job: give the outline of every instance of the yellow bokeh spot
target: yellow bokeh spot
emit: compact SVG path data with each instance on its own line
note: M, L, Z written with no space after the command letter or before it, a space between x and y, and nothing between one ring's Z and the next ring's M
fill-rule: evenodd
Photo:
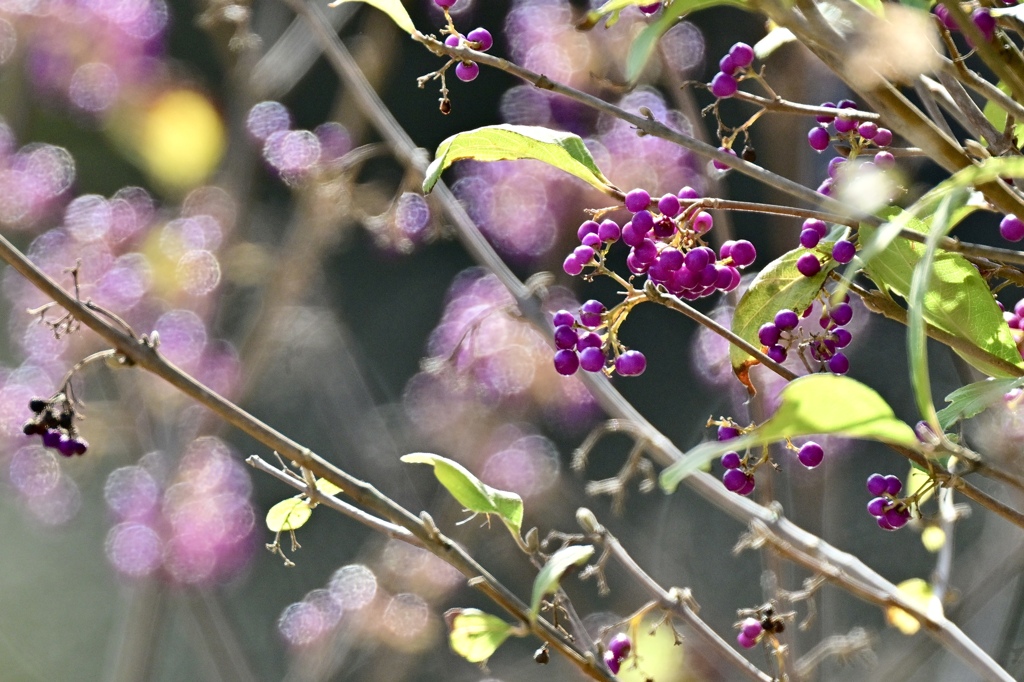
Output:
M922 531L921 539L923 546L930 552L934 553L939 551L944 545L946 541L946 535L942 528L935 526L929 526Z
M142 121L137 150L147 171L156 183L172 191L183 191L199 185L214 171L221 159L226 145L225 130L219 115L209 100L195 91L182 89L165 92L152 102Z
M931 585L925 580L918 578L913 578L897 584L897 591L904 600L932 618L940 618L943 614L943 609L940 601L935 595ZM888 607L886 611L886 619L890 625L906 635L913 635L921 628L918 620L905 611L897 607Z

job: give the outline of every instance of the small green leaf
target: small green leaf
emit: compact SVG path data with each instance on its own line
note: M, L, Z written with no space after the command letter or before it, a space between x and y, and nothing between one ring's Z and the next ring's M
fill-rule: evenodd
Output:
M343 490L336 485L325 479L321 478L316 481L317 490L322 494L329 496L333 496L341 492Z
M494 125L460 133L446 139L439 145L434 159L427 169L422 189L424 193L429 193L447 168L456 161L468 159L487 161L531 159L541 161L580 178L599 190L612 195L619 192L602 173L581 138L576 135L537 126L505 125Z
M449 459L431 453L413 453L401 457L402 462L433 465L436 478L460 504L473 513L496 514L516 538L520 536L523 517L523 501L518 495L487 486L461 465Z
M445 613L445 619L449 629L449 641L453 651L473 664L486 662L494 652L514 631L514 627L497 617L476 609L452 609Z
M641 31L634 40L627 55L626 72L627 81L631 83L638 79L654 51L658 42L665 33L679 23L683 16L699 10L722 5L728 5L747 9L748 3L744 0L675 0L664 8L660 17Z
M798 248L787 253L770 263L755 277L737 305L732 319L732 332L759 348L758 330L764 324L773 320L776 313L783 309L790 309L800 314L815 300L828 274L838 265L831 257L827 260L818 274L812 277L805 277L796 268L796 260L809 250ZM753 359L742 349L734 345L730 349L730 358L734 371L738 371L743 365ZM820 242L815 251L823 256L830 254L834 242Z
M974 417L989 407L1001 400L1004 395L1014 389L1024 386L1024 377L1015 379L988 379L966 385L954 391L944 398L949 405L937 413L938 420L944 431L948 429L958 421Z
M583 565L588 561L595 551L593 545L575 545L560 549L552 555L540 572L534 582L531 602L530 615L531 621L537 618L543 598L555 592L558 588L562 577L570 567Z
M891 408L878 393L871 388L851 378L827 374L814 374L798 378L788 384L780 394L781 405L772 417L743 436L726 441L708 441L692 449L681 459L663 471L659 479L664 492L672 493L681 481L707 463L731 450L739 451L795 437L819 434L831 434L879 441L916 448L919 443L912 428L896 418Z
M364 2L382 11L388 15L402 31L411 35L416 32L416 30L410 16L400 0L335 0L327 6L335 7L347 2Z
M310 518L312 511L305 499L300 496L281 501L272 506L266 516L266 524L272 532L292 531L302 527Z
M912 386L919 409L924 420L936 431L943 431L938 421L932 397L927 352L927 338L924 314L926 307L925 299L931 288L932 267L937 251L938 242L952 227L949 220L952 209L965 204L968 197L966 188L945 196L934 214L925 252L913 273L908 301L908 329L907 342Z

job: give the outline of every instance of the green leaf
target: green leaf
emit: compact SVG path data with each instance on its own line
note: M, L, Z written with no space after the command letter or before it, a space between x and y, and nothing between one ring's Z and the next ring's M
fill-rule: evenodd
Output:
M457 134L444 140L437 149L435 158L428 167L423 184L423 193L429 193L447 168L456 161L468 159L487 161L531 159L541 161L576 176L601 191L613 195L619 192L602 173L581 138L576 135L536 126L506 125L493 125Z
M769 264L755 277L737 305L733 315L732 332L759 348L758 330L764 324L773 320L776 313L783 309L793 310L799 314L810 305L818 294L828 275L838 264L831 258L827 260L818 274L813 277L805 277L796 268L796 260L809 250L798 248L783 255ZM734 371L739 371L744 364L753 360L746 352L734 344L730 349L730 358ZM820 243L814 251L823 256L830 254L834 241Z
M908 301L908 329L907 344L912 386L918 407L923 418L934 430L941 431L932 397L927 354L927 338L924 314L927 307L925 300L931 290L932 268L939 240L946 235L952 227L949 220L952 209L965 204L968 197L966 189L945 196L934 215L924 254L913 273Z
M469 608L465 609L452 609L445 613L445 619L449 629L449 640L451 647L456 653L472 663L482 663L487 661L494 652L514 631L514 626L497 617L476 609Z
M311 516L312 512L305 499L301 495L279 502L271 507L266 516L266 524L272 532L292 531L302 527Z
M997 131L1002 132L1005 128L1007 117L1007 112L994 100L989 100L983 109L983 113L986 118ZM1020 122L1016 122L1014 126L1013 133L1014 141L1019 147L1024 144L1024 123ZM996 85L1003 93L1010 94L1009 88L1001 81ZM1005 9L1012 10L1024 11L1024 5ZM992 10L992 16L998 16L997 12L1001 12L1001 10Z
M884 6L881 0L855 0L855 2L873 14L880 17L884 16Z
M579 30L590 30L606 17L605 28L610 28L618 21L620 12L625 9L631 6L651 5L652 0L609 0L596 9L588 12L584 20L578 23L576 27Z
M556 591L565 572L572 567L585 564L595 552L594 547L590 545L575 545L560 549L552 555L548 561L538 574L534 582L532 594L530 613L531 622L537 619L543 598Z
M798 378L788 384L780 394L781 405L772 417L751 431L737 438L726 441L710 441L693 448L681 459L663 471L659 479L664 492L672 493L681 481L707 463L731 450L739 451L791 438L817 434L831 434L879 441L916 448L919 444L912 428L896 418L891 408L878 393L868 386L848 377L828 374L814 374Z
M748 8L748 3L744 0L675 0L671 4L665 7L658 19L644 28L634 40L627 55L626 72L627 81L632 83L638 79L654 51L658 42L665 33L679 23L685 15L699 10L722 5L726 5L743 8Z
M1009 328L1006 324L986 282L972 264L957 254L939 250L934 259L931 285L924 294L921 312L924 320L938 328L969 342L1012 365L1024 368L1024 361L1017 350ZM897 239L875 257L865 271L876 284L906 299L909 297L913 272L924 255L925 245L903 239ZM989 376L1004 377L1013 376L998 366L970 356L964 356L965 360ZM863 225L860 232L870 238L875 229Z
M321 493L328 496L333 496L343 491L340 487L323 478L316 480L317 490Z
M334 0L328 7L335 7L347 2L364 2L382 11L388 15L402 31L411 35L417 31L407 11L400 0Z
M428 464L433 466L435 475L448 492L469 511L477 513L498 515L512 534L519 539L523 517L523 501L518 495L487 486L461 465L449 459L431 453L413 453L401 457L402 462Z
M960 420L972 418L1002 399L1003 395L1012 390L1024 386L1024 377L1013 379L988 379L966 385L954 391L945 397L948 406L938 412L937 416L939 423L944 431Z

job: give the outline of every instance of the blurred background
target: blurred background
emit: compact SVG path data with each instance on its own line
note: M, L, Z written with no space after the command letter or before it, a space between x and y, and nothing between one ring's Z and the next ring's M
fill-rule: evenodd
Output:
M580 381L553 372L548 335L515 316L509 295L454 240L440 208L394 158L327 64L308 26L283 3L232 4L229 0L0 0L0 230L66 286L76 262L82 295L123 316L139 334L158 331L166 357L271 425L416 511L424 510L520 596L528 595L534 571L501 529L469 520L425 468L399 464L402 453L427 450L458 460L488 483L524 497L527 529L575 531L575 508L587 504L662 585L690 587L708 624L731 642L738 609L757 607L773 594L769 570L783 589L798 590L805 575L769 557L731 551L744 528L684 488L672 497L625 487L620 503L584 495L585 482L615 476L632 446L622 434L600 440L583 474L569 470L570 455L604 418ZM48 325L60 312L27 313L48 302L10 270L2 280L5 330L0 341L0 680L575 680L580 674L555 656L546 667L533 662L536 640L509 640L482 670L449 652L442 615L447 608L472 606L497 613L459 574L425 552L385 539L322 507L281 549L294 566L267 550L266 509L295 492L243 465L246 455L274 456L141 371L90 364L73 378L87 454L66 460L21 433L31 397L52 397L69 367L101 345L86 329L56 340ZM544 125L578 133L614 184L660 195L688 185L709 195L756 201L786 201L746 179L718 173L686 151L486 68L471 84L449 79L452 114L438 112L438 82L417 89L415 79L445 64L400 33L384 15L354 4L323 11L400 124L427 151L455 132L498 122ZM727 9L702 14L671 29L637 87L625 86L622 65L630 41L650 20L633 7L609 30L575 31L583 5L562 0L459 0L451 14L460 32L484 25L495 35L494 53L706 139L715 126L699 114L712 98L686 81L707 81L732 43L764 36L757 18ZM579 181L530 162L461 163L445 177L485 235L520 276L555 272L546 307L573 309L589 297L615 303L614 286L569 279L560 269L586 209L608 204ZM760 482L754 498L778 500L793 520L896 581L931 576L937 557L919 542L921 527L884 534L865 511L864 478L874 470L906 476L906 463L874 445L828 440L824 465L810 472L779 451L782 472ZM683 450L712 435L708 417L751 420L721 341L667 310L642 307L630 316L621 338L649 358L645 375L615 384ZM807 629L788 628L796 658L829 636L849 636L807 679L968 680L971 674L925 639L887 628L883 613L827 586L818 593ZM991 514L977 513L956 526L947 612L1013 671L1021 648L1020 537ZM902 330L856 307L851 375L874 385L906 421L916 421L905 370ZM622 680L729 680L735 675L681 632L681 647L664 627L638 644L644 657ZM762 165L814 188L824 178L827 161L804 146L805 122L767 116L753 130L750 145ZM813 104L847 95L810 56L791 44L769 60L770 83L786 98ZM607 597L591 581L566 587L595 637L642 606L647 596L612 566ZM760 252L753 271L797 244L798 220L716 213L710 243L749 238ZM1015 454L1024 431L1008 411L981 425L994 451ZM406 1L417 28L437 33L444 19L431 0ZM932 349L937 395L961 384L947 352ZM713 296L696 306L727 322L731 301ZM906 165L911 195L932 170ZM723 116L736 126L744 110L723 105ZM760 667L771 669L763 650L745 653Z

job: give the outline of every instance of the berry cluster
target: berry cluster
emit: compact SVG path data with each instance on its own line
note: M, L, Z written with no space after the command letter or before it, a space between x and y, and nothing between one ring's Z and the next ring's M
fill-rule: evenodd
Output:
M971 20L982 34L987 42L991 42L995 38L996 20L987 7L978 7L971 13ZM948 8L940 3L937 3L933 9L935 15L947 30L955 32L959 31L959 27L949 12ZM972 43L968 38L968 44Z
M465 36L455 33L448 35L444 42L447 47L458 47L462 46L481 51L488 51L493 45L493 37L487 29L479 27L472 30ZM479 65L471 61L460 61L455 68L456 77L465 82L469 82L478 77L480 71ZM455 3L448 0L434 0L438 5L446 9Z
M611 639L603 656L605 663L613 674L618 674L622 663L625 659L629 657L632 648L630 639L625 633L619 633Z
M868 162L878 169L884 171L895 166L895 158L891 152L886 149L893 141L893 134L889 129L879 126L872 121L858 121L852 118L842 118L827 113L816 116L817 125L808 132L807 140L811 148L819 152L825 151L834 141L849 149L844 156L837 156L830 161L828 167L828 176L818 188L818 192L824 195L831 195L839 171L842 166L866 151L875 150L873 160ZM850 100L842 100L837 104L830 102L821 103L820 107L840 111L845 109L856 110L856 103ZM830 133L829 126L834 129L835 134Z
M849 358L840 350L847 347L852 340L852 334L845 328L853 319L853 310L847 295L843 302L829 307L818 320L822 331L806 334L800 323L800 316L792 310L779 310L773 321L760 326L757 339L766 347L766 354L773 360L780 363L785 362L794 347L806 362L805 349L812 360L817 362L834 374L846 374L849 369ZM811 315L813 305L802 312L803 319Z
M808 249L814 249L827 234L828 230L827 224L821 220L812 218L804 221L799 238L801 247ZM814 253L809 251L799 257L796 264L797 270L806 277L813 277L821 271L822 264L818 256ZM841 264L849 263L856 254L856 245L847 239L840 239L834 243L831 252L832 259Z
M708 85L711 93L718 99L730 98L738 91L738 84L753 62L754 56L753 48L746 43L738 42L731 47L729 51L719 62L719 70Z
M725 469L723 476L723 483L728 490L744 496L748 495L755 489L755 481L753 473L761 461L751 462L749 455L741 456L737 451L731 451L724 454L721 459L721 463ZM738 437L741 433L740 428L731 421L723 421L718 423L717 440L722 441L727 441Z
M604 371L609 374L614 371L624 376L638 376L646 370L646 359L642 353L635 350L624 350L612 339L613 335L608 331L603 335L597 331L607 327L605 306L597 300L589 300L580 307L579 320L569 311L561 310L553 314L555 350L554 363L556 371L565 376L573 375L580 368L590 372ZM607 355L608 350L613 351L614 359L609 366Z
M44 446L56 450L65 457L84 454L88 448L88 443L78 435L74 422L74 411L65 393L59 393L50 399L34 398L30 401L29 406L35 416L24 424L22 432L26 435L40 435Z
M731 291L739 285L741 277L739 270L753 263L756 258L756 250L748 240L725 241L717 254L701 240L713 226L713 217L695 206L700 194L686 186L677 194L667 194L657 200L657 211L650 210L651 196L644 189L634 189L625 195L625 206L633 214L631 220L622 226L610 219L599 222L589 219L579 227L577 235L582 243L563 262L563 271L573 276L581 274L586 266L602 266L610 245L620 240L630 248L626 265L634 275L646 275L652 283L663 286L668 292L688 300L696 300L720 290Z
M755 646L763 634L764 629L760 621L751 617L743 620L739 625L740 631L737 636L737 642L744 648L751 648Z
M897 497L902 489L902 483L899 478L893 475L884 475L875 473L867 478L867 490L873 497L867 505L868 512L877 519L878 526L884 529L894 531L905 525L910 518L910 509L906 501Z

